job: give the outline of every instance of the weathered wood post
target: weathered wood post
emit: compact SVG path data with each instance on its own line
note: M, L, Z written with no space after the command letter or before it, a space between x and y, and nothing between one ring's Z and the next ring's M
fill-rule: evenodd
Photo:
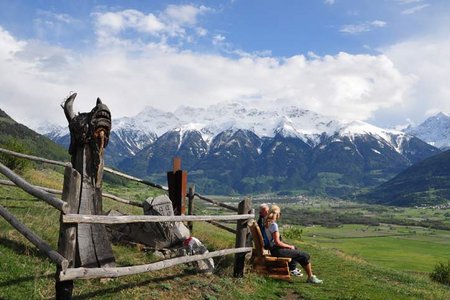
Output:
M236 234L236 239L235 248L246 247L247 226L248 220L238 220L236 228L237 233ZM234 277L242 277L244 273L245 253L235 253L234 272L233 271ZM238 208L238 214L250 214L252 211L252 202L250 198L246 198L239 203Z
M167 172L167 176L169 192L169 198L171 199L174 211L174 215L184 215L186 212L186 200L187 178L187 172L181 170L181 158L175 157L173 160L173 171Z
M77 249L77 224L63 223L62 219L63 213L60 214L60 228L58 246L58 252L69 261L68 267L71 268L75 267L76 263L75 264ZM78 211L80 196L81 180L81 176L79 172L67 165L65 168L63 189L62 200L68 204L68 209L67 213L72 214L76 214ZM56 293L56 299L72 299L73 281L60 281L60 272L63 270L59 267L57 267L56 274L56 281L55 285Z
M194 203L193 205L195 190L195 185L191 185L189 188L188 197L188 215L193 215L193 211ZM192 235L193 227L193 222L191 221L188 222L188 227Z

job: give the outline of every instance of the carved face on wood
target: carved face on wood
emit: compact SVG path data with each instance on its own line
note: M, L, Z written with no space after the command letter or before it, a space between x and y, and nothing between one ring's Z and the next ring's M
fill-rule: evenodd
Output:
M93 174L88 175L98 174L99 172L98 168L102 160L104 148L107 146L111 129L111 114L107 106L98 98L96 105L89 113L81 113L77 115L73 112L73 103L77 94L75 93L66 99L63 107L67 119L69 123L69 127L71 136L71 141L69 149L69 152L72 156L72 163L76 169L77 167L74 163L77 161L78 149L83 148L88 145L90 149L90 155L92 159L93 165L91 169Z

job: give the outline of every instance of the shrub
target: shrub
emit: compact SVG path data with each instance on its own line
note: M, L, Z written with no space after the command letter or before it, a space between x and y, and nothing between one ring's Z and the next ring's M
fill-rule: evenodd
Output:
M34 164L29 160L25 159L16 157L8 154L0 153L0 161L9 168L16 171L22 172L31 167ZM13 138L6 139L6 141L2 147L3 147L9 150L25 154L29 154L25 146L21 143Z
M437 282L450 286L450 260L448 260L447 264L441 262L436 265L433 272L430 275L431 279Z
M283 236L290 240L301 240L303 231L302 229L295 227L291 227L286 229L285 229L283 233Z

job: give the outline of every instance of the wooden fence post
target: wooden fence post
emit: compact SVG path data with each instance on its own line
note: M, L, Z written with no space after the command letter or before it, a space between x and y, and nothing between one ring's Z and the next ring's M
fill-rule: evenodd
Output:
M194 203L193 205L195 190L195 185L191 185L189 188L188 197L188 215L193 215L193 211ZM188 227L192 235L193 227L193 222L191 221L188 222Z
M63 223L63 213L60 214L60 229L58 245L58 252L69 261L69 268L75 267L76 254L77 250L77 224L73 224ZM67 165L65 168L63 190L62 200L68 204L68 213L74 214L78 213L79 202L80 198L81 176L79 172ZM73 281L60 281L59 276L62 268L57 267L55 288L56 292L56 299L72 299Z
M167 176L169 191L169 197L172 202L174 213L174 215L184 215L186 212L186 200L187 178L187 172L181 170L181 158L175 157L173 160L173 171L167 172Z
M247 226L248 220L237 220L236 232L237 230L235 248L245 247L246 241L247 231ZM234 272L233 271L234 277L243 277L244 272L245 258L245 253L235 253ZM246 198L239 203L238 210L238 214L247 214L251 213L252 209L252 202L250 198Z

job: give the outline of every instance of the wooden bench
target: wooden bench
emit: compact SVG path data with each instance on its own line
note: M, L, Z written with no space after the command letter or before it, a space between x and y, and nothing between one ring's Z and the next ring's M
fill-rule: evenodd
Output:
M252 235L254 246L252 253L252 262L254 270L258 273L266 275L272 278L280 279L285 280L291 280L290 275L288 264L291 260L291 258L270 256L267 250L264 249L264 244L263 239L260 228L256 222L253 222L249 227Z

